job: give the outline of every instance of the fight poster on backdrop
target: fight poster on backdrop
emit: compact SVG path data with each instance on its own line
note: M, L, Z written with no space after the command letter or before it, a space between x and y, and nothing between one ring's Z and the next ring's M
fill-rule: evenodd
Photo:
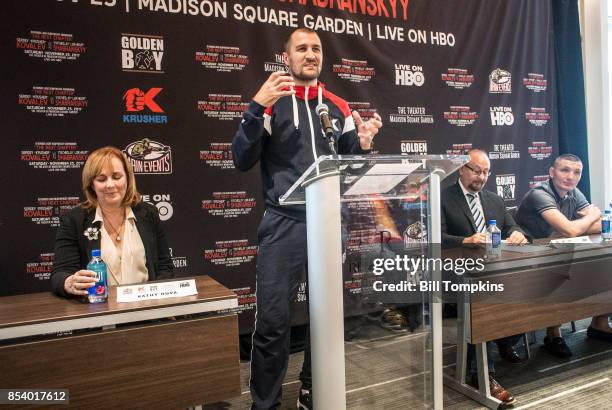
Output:
M207 274L239 294L241 332L251 329L255 302L256 231L263 210L258 166L243 174L234 169L230 144L247 104L272 71L283 69L283 42L296 27L310 27L320 34L324 53L322 79L328 89L343 98L366 119L379 112L385 123L375 142L380 154L462 154L472 147L484 148L493 162L487 188L500 194L509 206L514 206L532 185L546 178L548 164L557 151L557 129L551 1L429 0L259 0L9 0L0 4L0 49L3 65L0 126L3 144L0 154L5 171L1 177L3 193L0 203L0 295L7 295L50 290L55 233L62 213L81 202L80 174L88 153L104 145L114 145L124 150L132 162L143 199L158 208L178 276ZM304 307L305 286L295 301Z

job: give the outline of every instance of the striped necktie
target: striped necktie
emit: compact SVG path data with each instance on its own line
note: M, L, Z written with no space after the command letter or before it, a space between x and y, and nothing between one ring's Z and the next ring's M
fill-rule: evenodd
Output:
M478 194L471 193L467 193L469 206L474 220L477 234L485 231L485 222L484 217L478 205L476 198Z

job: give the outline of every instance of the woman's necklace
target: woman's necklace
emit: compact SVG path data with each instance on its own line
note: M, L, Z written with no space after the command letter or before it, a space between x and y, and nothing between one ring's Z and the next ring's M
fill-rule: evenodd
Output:
M124 212L124 216L122 220L122 222L118 230L115 228L110 221L110 220L102 210L102 212L104 219L104 223L108 225L112 230L114 232L113 235L116 235L115 238L117 242L121 242L121 233L123 229L125 222L125 209Z

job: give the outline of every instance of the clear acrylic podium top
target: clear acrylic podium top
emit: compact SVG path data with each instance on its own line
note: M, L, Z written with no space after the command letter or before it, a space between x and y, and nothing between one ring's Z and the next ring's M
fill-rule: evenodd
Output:
M334 174L340 174L340 189L342 202L355 201L365 201L385 199L397 199L400 191L399 187L409 184L421 185L428 180L430 174L435 172L439 175L441 180L469 161L469 155L416 155L411 156L399 155L330 155L319 157L304 173L288 191L278 199L281 205L297 205L306 203L305 187L319 178Z

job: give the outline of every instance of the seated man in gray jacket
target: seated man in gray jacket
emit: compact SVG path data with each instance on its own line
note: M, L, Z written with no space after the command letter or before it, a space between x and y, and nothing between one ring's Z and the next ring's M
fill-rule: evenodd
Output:
M531 189L524 197L517 211L517 221L531 239L547 238L552 236L563 237L574 237L601 232L600 210L589 203L582 192L576 187L581 178L583 165L581 159L571 154L563 154L556 158L549 170L550 179ZM573 354L561 336L560 325L547 328L547 335L544 340L544 346L550 353L558 357L567 358ZM609 326L607 315L593 318L587 334L591 337L612 341L612 330Z

